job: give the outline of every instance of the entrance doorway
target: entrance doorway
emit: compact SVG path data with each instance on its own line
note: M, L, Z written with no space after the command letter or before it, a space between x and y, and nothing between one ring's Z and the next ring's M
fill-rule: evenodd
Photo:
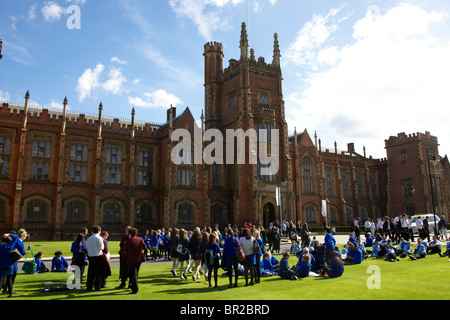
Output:
M275 207L271 202L267 203L263 206L263 211L264 227L267 228L271 222L275 221L276 217L276 211Z

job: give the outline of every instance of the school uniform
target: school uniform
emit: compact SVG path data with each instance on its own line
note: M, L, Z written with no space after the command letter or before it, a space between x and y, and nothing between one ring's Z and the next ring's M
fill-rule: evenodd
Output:
M281 278L282 279L291 279L293 274L292 273L290 270L288 259L284 258L282 258L280 262L280 267L278 273L278 274Z
M43 273L48 272L48 270L45 265L43 261L37 258L35 258L36 268L37 273Z
M224 242L223 257L223 261L222 265L225 267L229 267L231 266L238 265L238 261L236 257L236 251L240 244L238 238L229 236L231 237L226 238Z
M15 261L14 263L11 257L10 251L14 249L17 243L18 239L17 235L12 234L8 235L12 238L12 242L8 244L6 243L1 243L0 246L0 276L11 276L14 272L14 267Z
M60 257L54 257L52 260L51 272L66 272L67 269L69 265L66 259L62 256Z
M145 256L143 252L145 250L146 246L142 238L136 236L131 238L127 241L125 245L126 259L126 263L128 266L129 283L132 291L131 293L136 294L138 291L138 276L141 263L146 261Z
M331 278L336 278L342 276L344 272L344 265L342 262L340 263L337 262L336 259L332 259L330 263L330 267L327 273L330 279Z
M309 276L309 273L311 269L311 263L303 261L301 263L297 265L296 270L297 276L300 278L304 278Z
M278 268L276 264L272 264L272 263L271 259L267 258L264 258L262 261L262 268L271 272L275 272Z

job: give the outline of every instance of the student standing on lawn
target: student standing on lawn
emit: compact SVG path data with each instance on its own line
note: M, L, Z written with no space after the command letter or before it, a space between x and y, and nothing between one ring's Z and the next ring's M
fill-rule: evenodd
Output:
M131 294L137 294L139 290L138 285L138 276L141 263L146 261L144 253L146 246L143 239L141 237L137 237L138 231L136 228L131 228L129 231L130 239L125 243L126 261L129 272L129 282L131 290Z
M178 250L180 267L180 278L183 279L187 279L186 273L188 269L189 265L190 255L190 245L186 230L181 228L180 232L179 241L179 246L177 250ZM185 264L186 262L186 266L185 270L183 270Z
M205 255L205 260L208 267L208 277L209 287L212 287L211 282L214 270L214 275L215 287L218 287L218 270L220 265L219 260L221 252L221 249L217 242L216 234L212 233L209 237L209 241L206 246Z
M130 226L126 226L119 245L120 248L119 253L119 275L121 282L121 284L115 289L121 289L125 288L128 275L126 260L125 244L129 239L129 231L131 228Z
M197 226L194 230L194 231L190 240L190 250L191 258L194 262L194 273L192 277L193 281L196 281L197 277L199 280L200 276L199 274L200 270L202 261L202 254L201 247L202 235L200 230Z
M243 235L239 240L245 256L245 260L243 261L244 271L246 286L250 285L254 285L255 269L254 271L255 261L255 255L253 252L253 241L254 239L249 229L244 229L242 235ZM250 283L247 281L250 273Z
M89 237L86 243L87 252L89 264L87 277L86 290L91 292L94 287L96 291L99 291L101 287L101 281L103 273L102 268L104 267L102 254L103 255L104 244L103 240L100 235L101 231L101 227L97 225L92 227L92 236Z
M86 265L87 265L86 246L85 235L84 233L80 233L72 244L71 249L72 254L72 258L71 265L73 265L77 266L80 270L80 284L82 283L82 279L84 274Z
M10 251L14 249L18 240L18 236L13 234L4 234L0 246L0 283L4 285L7 293L10 298L13 293L13 283L12 278L14 271L14 266L15 262L12 260L11 256Z
M326 228L325 229L325 255L327 264L329 265L331 261L331 255L335 250L336 245L336 241L334 237L331 232L330 228L328 227Z
M237 287L238 278L239 276L238 265L238 261L236 257L236 252L238 247L240 246L238 238L234 236L234 232L232 228L229 228L228 232L228 236L225 240L224 244L222 265L227 269L227 273L229 278L229 289L233 286L232 282L233 274L234 269L235 282L234 287Z

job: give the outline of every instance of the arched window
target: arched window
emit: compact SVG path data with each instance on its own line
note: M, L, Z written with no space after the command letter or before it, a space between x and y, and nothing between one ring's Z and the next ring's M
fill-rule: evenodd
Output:
M313 162L311 158L312 157L306 156L302 158L302 172L303 188L303 192L306 193L313 193L314 191L314 185L313 180L314 182L313 176L314 178L313 166Z
M87 211L86 213L87 206L85 202L80 200L81 199L72 199L68 201L67 201L65 205L66 209L66 221L64 222L75 223L83 223L87 221Z
M156 219L156 209L154 204L149 201L145 200L141 200L143 201L138 201L135 206L135 221L138 223L147 223L154 222Z
M308 205L304 207L305 222L306 220L309 224L310 222L314 223L316 222L315 219L315 208L313 206L309 205Z
M179 204L177 210L178 214L178 223L193 223L194 221L194 207L192 203L188 202L183 202Z
M211 204L210 213L210 217L211 223L212 225L217 224L223 224L228 223L228 211L227 207L224 203L218 202Z
M47 202L41 199L32 199L27 202L26 210L27 209L26 213L26 217L25 221L28 222L46 222L47 220L47 213L48 207Z
M120 216L122 207L120 202L116 200L110 200L106 202L105 202L103 206L103 223L120 223L121 221Z

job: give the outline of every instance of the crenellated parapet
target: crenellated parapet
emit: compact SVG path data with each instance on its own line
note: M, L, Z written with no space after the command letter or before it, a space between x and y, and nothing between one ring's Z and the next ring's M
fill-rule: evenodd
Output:
M397 146L405 144L409 144L415 142L420 142L420 141L434 144L438 144L438 138L434 136L431 135L430 132L426 131L425 133L419 133L421 132L409 134L404 133L400 133L396 136L392 136L388 138L390 139L385 140L385 144L386 148Z

